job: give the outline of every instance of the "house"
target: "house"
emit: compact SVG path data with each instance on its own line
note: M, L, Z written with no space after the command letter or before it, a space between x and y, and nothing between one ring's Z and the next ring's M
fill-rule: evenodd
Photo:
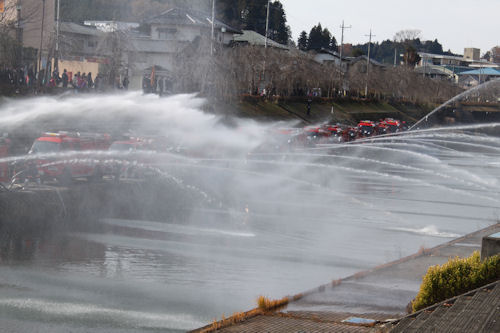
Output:
M429 65L419 67L415 68L415 72L419 74L421 74L434 79L447 80L451 80L455 81L456 79L456 73L458 73L454 70L450 70L448 67L429 64ZM468 67L467 70L471 70Z
M339 67L340 67L341 62L346 63L347 59L343 56L341 61L339 53L331 50L325 49L324 48L316 52L314 59L315 61L321 64L333 64Z
M204 42L210 45L213 25L214 31L214 49L223 46L229 46L233 43L234 35L243 33L218 20L214 20L213 24L209 14L183 8L173 8L144 21L143 26L148 28L149 34L145 34L134 30L127 31L127 41L124 63L127 63L131 89L141 89L143 76L150 76L153 67L163 69L156 77L160 80L168 80L164 86L168 87L177 69L176 61L180 55L191 50L194 46ZM167 73L166 78L160 73Z
M464 87L472 87L488 81L500 78L500 69L490 68L481 68L459 73L459 84Z
M204 13L182 8L173 8L162 13L145 21L150 27L150 38L153 40L159 40L167 42L174 42L180 44L192 43L199 37L211 38L212 24L211 15ZM214 29L214 37L217 42L224 45L228 45L233 42L233 34L239 34L242 32L233 28L218 20L215 20L213 25Z

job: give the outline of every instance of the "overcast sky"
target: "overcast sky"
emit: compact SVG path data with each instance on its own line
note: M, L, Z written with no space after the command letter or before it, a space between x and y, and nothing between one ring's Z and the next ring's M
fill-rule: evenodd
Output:
M481 48L481 55L493 47L500 44L500 0L424 0L416 1L394 0L346 0L281 0L286 11L288 22L291 27L295 42L300 32L304 30L309 33L310 29L319 22L333 33L340 45L341 30L340 25L344 19L346 26L352 25L351 29L345 30L344 43L368 43L368 35L371 27L375 36L372 40L377 41L392 39L397 31L409 29L418 29L422 31L422 40L433 40L437 38L445 50L451 49L454 53L463 54L464 47L472 47Z

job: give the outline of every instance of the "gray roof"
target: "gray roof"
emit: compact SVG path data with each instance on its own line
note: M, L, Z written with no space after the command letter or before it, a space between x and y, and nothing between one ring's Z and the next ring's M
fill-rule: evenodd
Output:
M396 325L391 332L467 332L500 332L500 321L498 316L500 300L500 280L491 284L440 303L407 316L396 322Z
M427 65L425 66L420 66L415 69L416 72L419 73L423 74L425 71L425 74L432 75L436 75L451 76L453 75L453 71L443 66L433 65Z
M241 35L237 34L234 35L234 42L239 43L247 43L251 45L265 46L266 41L266 37L254 31L250 30L243 30L243 32ZM271 47L289 50L288 46L278 43L268 38L267 41L267 46Z
M322 49L316 52L321 53L323 53L332 55L332 56L340 59L340 54L338 52L323 48L320 48ZM343 57L344 61L346 58L344 55Z
M348 58L351 63L352 64L356 63L360 61L365 61L365 63L368 59L368 56L364 55L363 55L356 57L352 58ZM380 67L386 67L386 65L381 63L377 61L372 58L370 58L370 64Z
M60 32L63 33L68 33L84 35L97 36L102 36L105 34L94 27L85 26L70 22L61 22L60 27Z
M201 26L207 28L211 28L212 24L211 17L213 16L210 14L200 12L181 8L174 8L164 12L157 16L147 19L145 22L149 24L159 24L182 25L194 25ZM230 26L216 19L215 18L214 25L216 29L225 28L226 31L232 33L241 33L241 31Z

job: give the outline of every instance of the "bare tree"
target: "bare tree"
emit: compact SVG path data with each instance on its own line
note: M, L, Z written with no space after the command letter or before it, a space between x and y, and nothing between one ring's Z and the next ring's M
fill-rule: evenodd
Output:
M407 30L402 30L396 33L393 39L397 42L405 44L409 41L411 41L421 37L421 30L415 29L405 29Z

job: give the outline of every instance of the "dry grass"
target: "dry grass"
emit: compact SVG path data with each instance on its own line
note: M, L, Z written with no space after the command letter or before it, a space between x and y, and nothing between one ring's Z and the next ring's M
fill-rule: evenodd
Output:
M235 312L231 317L227 318L226 319L224 314L219 322L216 318L214 320L211 325L203 330L199 331L201 333L207 333L216 332L216 331L241 322L256 314L251 311L247 313L239 312Z
M331 282L332 287L334 287L340 285L342 283L342 279L338 279L336 280L332 280L332 284Z
M289 303L289 298L287 297L277 300L272 300L264 296L259 296L257 300L258 308L264 312L268 312L271 311L276 310L285 306Z

